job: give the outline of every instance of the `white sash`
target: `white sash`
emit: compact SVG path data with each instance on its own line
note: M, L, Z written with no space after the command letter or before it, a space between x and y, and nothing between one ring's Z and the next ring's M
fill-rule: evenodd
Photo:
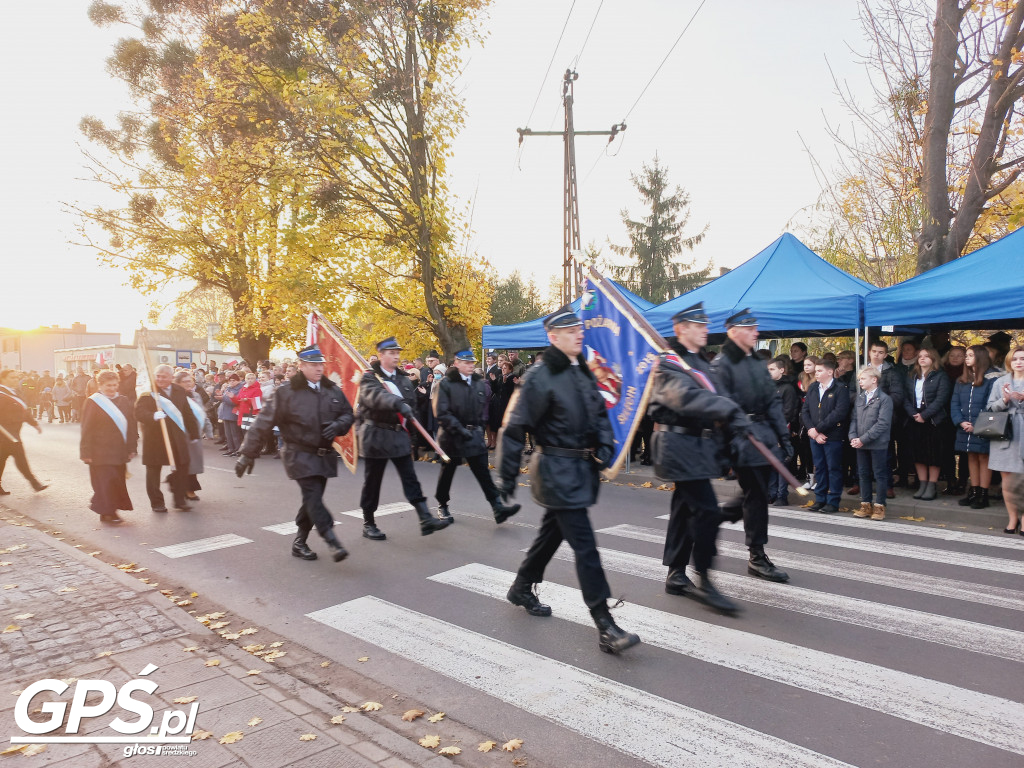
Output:
M27 404L10 389L6 387L0 387L0 393L12 399L18 403L23 409L27 410Z
M128 442L127 430L128 422L122 411L115 405L111 399L100 393L95 393L88 398L102 409L114 422L121 433L124 440Z
M201 407L190 397L188 401L194 415L199 425L200 434L202 434L206 419L206 414L202 407Z
M160 405L163 410L184 435L188 436L184 423L183 416L180 410L174 404L171 400L162 395L158 395Z

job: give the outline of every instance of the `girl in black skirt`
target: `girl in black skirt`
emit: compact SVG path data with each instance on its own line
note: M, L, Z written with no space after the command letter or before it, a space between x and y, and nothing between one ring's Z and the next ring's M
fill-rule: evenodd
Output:
M934 500L937 495L937 486L942 458L943 443L940 426L950 418L949 409L952 386L949 378L941 369L937 353L933 349L922 348L918 354L916 363L908 375L905 407L911 419L908 426L912 454L920 487L914 498L927 501Z

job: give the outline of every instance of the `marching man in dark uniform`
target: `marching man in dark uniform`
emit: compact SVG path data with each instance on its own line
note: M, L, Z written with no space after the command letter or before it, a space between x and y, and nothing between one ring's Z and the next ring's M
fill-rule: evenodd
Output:
M172 464L179 470L171 474L170 479L174 508L184 511L191 509L187 502L185 481L189 464L189 441L200 439L199 425L190 406L186 389L172 383L173 369L167 364L156 366L153 373L155 386L159 390L160 404L159 409L152 392L144 392L137 400L135 406L135 417L143 431L142 462L146 467L146 487L153 512L162 513L167 512L163 494L160 488L160 479L162 467ZM165 421L173 456L168 457L159 421Z
M439 427L437 438L442 449L452 460L444 465L440 474L435 495L439 505L438 514L441 519L452 521L448 506L451 485L456 469L465 459L491 506L496 523L500 524L520 510L520 504L504 505L489 472L485 433L487 389L483 376L474 372L476 359L471 349L456 352L454 364L437 385L436 416Z
M39 492L48 487L37 479L30 469L20 436L22 425L26 423L33 427L41 434L42 430L26 403L17 392L21 372L11 369L0 372L0 425L3 429L0 433L0 481L9 456L13 459L17 468L30 483L35 491ZM10 494L0 486L0 496Z
M672 351L661 354L656 371L648 412L654 423L653 450L655 473L658 477L675 483L662 563L670 568L664 589L670 594L692 597L724 613L736 613L739 607L719 592L707 575L716 552L715 541L722 518L711 480L722 475L728 464L724 451L726 435L742 438L749 432L751 422L735 402L714 392L711 382L711 368L701 353L708 336L708 318L700 302L672 317L675 340L670 343ZM685 574L692 554L699 582L695 585ZM686 370L684 363L694 370Z
M615 624L606 602L612 595L602 567L587 509L596 502L600 483L599 470L607 466L613 454L614 438L605 403L582 353L583 333L582 322L567 305L546 318L544 324L551 344L523 380L518 398L502 432L500 464L501 490L506 500L514 494L527 432L536 440L530 466L531 490L534 501L545 509L539 533L530 548L506 597L535 616L551 616L551 608L539 601L532 587L543 580L544 570L564 539L573 548L582 595L599 630L599 649L616 654L640 642L636 634L626 632Z
M728 338L712 365L716 385L720 393L736 402L752 421L750 433L773 451L780 446L785 462L792 457L793 449L777 389L764 363L752 354L758 338L757 318L747 308L727 318L726 325ZM734 466L743 495L742 504L746 544L749 550L748 573L771 581L786 582L789 578L788 574L776 568L763 551L768 539L768 483L771 471L769 463L744 436L733 435L731 446Z
M448 526L450 522L431 515L415 472L411 454L411 438L404 422L413 417L416 389L411 379L399 367L402 349L393 336L376 344L378 358L360 381L358 441L359 451L365 467L364 483L360 503L364 520L363 537L373 540L385 540L387 535L376 526L374 516L379 504L381 482L389 460L394 463L401 480L405 497L413 506L420 521L421 535L429 535Z
M235 469L239 478L251 471L255 460L262 452L268 438L276 425L284 444L280 455L288 477L296 481L301 489L302 503L296 517L298 531L291 548L292 556L306 560L317 560L317 555L308 546L307 539L314 525L330 551L335 562L343 561L349 555L333 531L334 519L322 500L328 478L337 476L338 455L333 448L333 438L346 434L353 424L353 411L341 388L323 374L325 359L317 345L312 345L298 351L298 371L286 385L280 387L263 404L263 408L247 432Z

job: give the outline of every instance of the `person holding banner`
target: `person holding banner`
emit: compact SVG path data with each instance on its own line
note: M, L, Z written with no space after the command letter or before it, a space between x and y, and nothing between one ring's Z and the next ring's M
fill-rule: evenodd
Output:
M485 413L487 405L487 388L483 376L474 372L476 359L471 349L456 352L453 365L437 384L436 417L438 424L438 442L452 461L444 463L439 477L435 495L439 505L438 517L449 521L453 520L448 507L451 483L457 467L465 460L474 475L491 507L496 523L501 524L520 510L520 504L504 505L489 472L485 432Z
M389 461L394 463L401 480L405 497L413 506L420 521L421 535L425 536L447 527L451 522L431 515L415 472L411 451L411 439L405 425L406 420L414 417L412 408L415 404L416 388L409 376L398 370L402 349L394 337L389 337L376 345L378 359L371 363L371 369L365 372L360 382L358 442L360 454L365 466L364 483L360 501L364 522L363 537L377 541L386 540L386 534L374 523L383 475Z
M793 448L782 410L781 399L765 365L752 354L758 338L758 319L746 308L728 317L725 323L728 338L711 366L719 393L735 401L751 420L751 435L771 449L781 447L786 463L793 457ZM776 582L789 581L788 574L776 568L764 552L764 547L768 540L768 486L771 469L768 461L746 438L733 435L731 442L733 463L742 491L742 504L746 544L749 550L748 574Z
M543 357L522 380L517 399L501 433L500 456L501 492L506 501L514 495L527 432L534 436L535 446L530 465L531 491L535 502L545 508L540 530L521 565L506 598L514 605L524 607L531 616L551 616L551 607L540 602L532 587L543 580L544 570L564 539L573 550L582 594L599 631L599 649L615 655L639 643L638 635L621 630L612 618L606 601L612 596L601 562L587 508L597 502L601 469L608 466L614 452L614 436L605 401L583 354L583 323L568 304L543 320L551 346L544 350Z
M154 392L143 392L135 403L135 416L143 431L142 462L146 467L146 487L152 510L158 513L166 513L167 509L160 486L161 471L164 466L173 465L175 469L170 480L174 508L184 511L191 509L186 500L186 480L189 463L189 443L200 439L199 426L189 404L187 393L183 388L173 383L173 370L170 365L160 364L153 371ZM169 457L165 443L164 428L172 450Z
M126 466L136 456L138 447L138 431L131 401L119 393L119 375L114 371L99 372L98 379L99 391L86 399L83 409L80 443L80 458L88 466L93 493L89 508L99 515L100 523L117 524L124 522L118 515L119 510L132 510L133 506L126 485Z
M298 531L291 548L292 556L306 560L317 560L317 554L308 547L308 537L314 526L327 545L335 562L343 561L349 554L333 532L334 519L322 500L328 479L337 476L338 455L333 446L335 437L347 434L353 423L353 413L350 403L339 386L324 374L326 359L317 345L309 345L298 352L298 371L265 402L256 420L246 432L235 469L236 475L240 478L253 467L274 427L279 429L283 444L280 454L288 477L296 481L301 490L302 502L295 520Z
M12 369L0 371L0 481L9 456L13 458L17 468L30 483L33 489L38 493L48 487L37 479L30 469L20 436L22 425L26 423L33 427L41 434L42 430L23 399L16 393L21 373ZM2 487L0 483L0 496L9 495Z
M709 320L701 302L678 312L672 319L675 341L670 342L671 350L659 355L648 412L654 423L653 454L656 477L675 483L662 563L669 568L664 590L670 594L691 597L723 613L738 613L739 607L718 591L708 576L716 550L715 543L722 518L711 480L723 475L729 464L725 454L726 438L744 437L750 432L751 421L733 400L715 393L705 382L710 382L711 368L701 353L707 340ZM685 574L692 555L699 583L695 584Z

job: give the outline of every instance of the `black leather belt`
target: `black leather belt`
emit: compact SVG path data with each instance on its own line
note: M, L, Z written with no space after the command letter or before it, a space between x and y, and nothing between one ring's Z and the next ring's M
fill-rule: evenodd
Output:
M402 425L396 423L396 424L380 422L369 419L364 419L364 423L382 429L398 431L403 431Z
M535 450L539 453L555 456L588 460L594 457L592 449L572 449L537 445Z
M670 432L684 435L688 435L707 439L711 438L713 431L709 428L701 429L663 424L655 424L654 429L657 431Z
M748 412L747 417L753 422L764 422L768 421L767 415L761 414L749 414Z
M313 448L293 443L287 443L285 444L297 451L315 455L322 457L333 453L333 448L330 447L326 448Z

